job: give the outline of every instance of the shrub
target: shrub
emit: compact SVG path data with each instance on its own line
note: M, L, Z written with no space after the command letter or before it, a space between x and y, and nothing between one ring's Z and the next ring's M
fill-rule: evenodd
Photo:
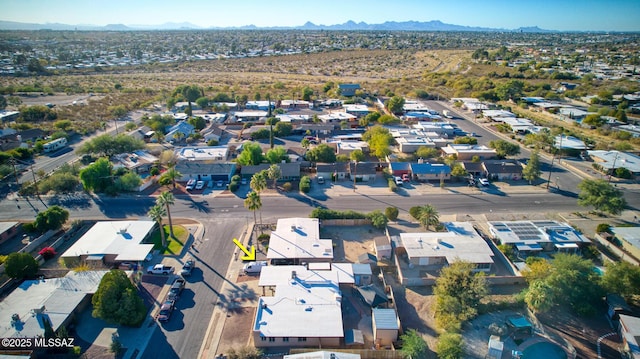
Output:
M283 190L286 192L287 192L291 191L292 187L292 186L291 182L285 182L282 186Z
M420 216L421 208L420 206L414 206L409 209L409 213L414 219L418 220Z
M52 258L55 257L56 253L53 247L44 247L38 252L43 258L43 259L47 260Z
M381 211L377 210L375 210L367 215L367 217L371 219L372 223L373 226L378 229L383 229L386 227L388 219L383 215Z
M599 224L598 224L596 229L596 233L611 233L611 226L607 223L601 223Z
M395 221L397 218L399 214L399 211L397 207L387 207L385 210L385 214L387 218L391 221Z
M239 186L239 182L237 181L231 181L229 185L229 190L232 192L234 192L238 190Z
M321 208L315 208L309 216L310 218L327 219L364 219L368 217L361 212L357 212L350 210L344 211L340 211Z
M311 181L309 177L307 176L303 176L300 181L300 191L304 193L308 193L310 190L311 185Z
M389 179L388 181L388 185L389 189L393 192L397 192L397 186L394 181L395 180Z
M240 182L241 180L241 176L239 175L234 175L233 177L232 175L231 181L234 182Z

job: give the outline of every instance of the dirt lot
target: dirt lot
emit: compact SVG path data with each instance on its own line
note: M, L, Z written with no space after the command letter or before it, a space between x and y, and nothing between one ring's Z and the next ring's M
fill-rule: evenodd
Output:
M375 253L373 244L376 237L386 237L382 231L377 230L370 226L356 226L352 227L338 226L325 226L321 228L321 238L329 238L334 240L334 260L337 262L345 262L358 263L358 256L364 253Z

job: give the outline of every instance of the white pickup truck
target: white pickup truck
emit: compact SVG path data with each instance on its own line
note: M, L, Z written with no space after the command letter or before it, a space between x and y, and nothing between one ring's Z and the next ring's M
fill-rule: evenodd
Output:
M156 264L156 265L148 267L147 269L147 273L150 274L164 274L166 275L171 274L176 270L171 266L165 266L161 264Z

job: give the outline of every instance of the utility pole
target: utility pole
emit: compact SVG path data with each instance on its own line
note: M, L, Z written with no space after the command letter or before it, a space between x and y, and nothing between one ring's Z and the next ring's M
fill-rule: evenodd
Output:
M16 184L16 185L19 190L19 185L17 173L16 166L16 162L15 158L11 157L10 160L11 163L13 167L13 171Z
M33 177L35 190L36 195L39 200L41 200L39 192L38 187L37 181L34 169L33 168L33 164L30 165Z

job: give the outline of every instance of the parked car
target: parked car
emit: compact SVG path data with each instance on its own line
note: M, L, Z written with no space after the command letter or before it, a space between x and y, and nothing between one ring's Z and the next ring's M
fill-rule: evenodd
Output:
M165 266L161 264L156 264L155 266L151 266L147 268L147 273L150 274L162 274L166 275L171 274L174 272L174 268L171 266Z
M186 190L188 191L193 190L196 184L196 180L194 179L190 179L187 183L185 187Z
M324 184L325 181L323 176L318 176L317 179L318 184Z
M195 186L195 190L199 190L203 189L205 183L203 182L205 181L197 181L197 182Z
M482 178L478 180L478 183L483 186L489 186L490 184L490 183L487 178Z
M176 301L167 299L162 305L159 312L158 316L158 320L161 321L168 321L170 318L173 310L174 308L175 302Z
M195 261L192 259L188 259L184 264L180 272L181 275L184 276L190 276L195 266Z
M167 299L176 301L184 288L185 286L185 279L181 278L177 278L173 283L170 289L168 294Z
M243 270L244 274L259 274L261 271L262 267L267 266L267 261L253 261L255 262L250 262L244 265Z
M402 176L402 180L405 182L409 182L410 181L410 177L409 174L403 174Z
M396 177L398 176L394 177L394 182L395 180L396 185L401 186L403 185L403 181L401 177Z

